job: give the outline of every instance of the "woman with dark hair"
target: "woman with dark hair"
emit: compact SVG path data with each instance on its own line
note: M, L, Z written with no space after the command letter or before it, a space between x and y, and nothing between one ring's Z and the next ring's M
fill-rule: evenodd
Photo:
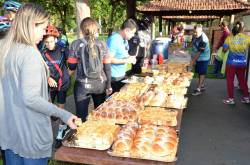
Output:
M226 39L224 44L223 46L223 50L225 53L228 49L229 51L226 68L226 76L227 84L228 98L223 100L224 105L225 104L235 104L233 91L234 87L233 84L235 75L236 75L239 81L240 87L241 88L243 92L243 96L241 100L242 103L250 103L248 89L247 82L245 76L247 65L246 51L248 47L250 44L250 37L242 33L243 29L243 24L240 22L236 22L232 30L232 34Z

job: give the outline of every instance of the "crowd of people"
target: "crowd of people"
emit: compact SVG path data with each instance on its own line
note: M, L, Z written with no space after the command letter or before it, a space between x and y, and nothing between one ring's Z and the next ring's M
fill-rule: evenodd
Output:
M250 45L250 37L244 34L243 35L244 27L243 22L236 22L233 27L231 34L226 22L221 22L220 26L222 34L216 46L214 51L217 51L217 55L215 59L215 68L214 72L217 76L223 74L223 64L225 68L227 86L227 90L228 94L227 98L222 100L224 104L228 104L235 105L234 94L234 83L235 79L239 81L239 86L243 93L243 97L241 99L241 103L250 103L249 96L248 87L246 78L247 60L247 50ZM192 94L192 95L196 96L202 94L203 91L205 91L205 75L207 74L209 59L210 61L210 49L208 37L206 35L202 30L202 26L197 24L194 28L194 34L192 38L192 60L190 66L195 65L195 71L198 75L198 80L197 87Z
M142 26L134 19L128 19L124 21L120 30L112 34L108 39L106 43L98 39L99 26L96 20L89 17L82 20L80 26L83 37L74 41L69 45L65 36L60 29L53 25L49 24L49 15L42 7L35 4L29 3L23 5L15 1L9 0L4 3L5 14L1 19L1 54L0 59L1 91L0 89L1 101L0 122L1 126L0 143L4 164L18 164L23 165L34 164L39 165L47 164L48 160L51 156L53 139L51 122L59 120L59 128L56 138L56 142L60 143L63 138L63 133L67 128L76 129L75 121L80 119L84 122L87 118L90 99L92 98L94 103L95 108L104 102L106 97L119 90L124 84L120 81L124 80L126 72L126 64L130 63L140 67L144 57L146 50L136 52L130 55L128 41L137 34L143 31L148 31L149 25L145 16L141 22ZM70 84L70 77L75 73L74 95L76 110L76 116L65 110L66 94ZM148 47L148 45L142 44L144 38L140 36L134 46ZM136 64L138 54L140 54L140 63ZM138 25L141 27L138 31Z
M49 15L42 7L35 4L29 3L23 5L11 0L4 2L5 15L0 18L1 23L0 32L1 37L0 44L0 99L0 142L4 163L26 165L31 164L42 165L46 164L51 156L53 139L51 122L59 119L59 128L55 139L59 146L66 128L76 129L75 120L86 121L90 101L92 97L96 109L109 95L120 90L124 84L123 81L126 75L126 64L132 64L132 74L141 73L141 68L150 46L151 40L149 27L152 22L151 17L143 16L141 20L129 19L124 21L119 31L115 32L108 38L106 43L98 39L99 26L96 20L89 17L82 19L80 27L83 37L74 41L69 45L65 32L53 25L49 24ZM243 92L242 103L250 103L247 84L244 75L246 71L246 49L250 44L250 38L242 33L243 25L238 21L232 30L232 35L224 22L220 25L224 33L215 51L221 48L224 53L229 51L226 66L226 74L228 98L222 101L226 104L235 104L233 93L233 80L236 74ZM195 67L195 71L198 75L197 87L192 94L196 96L201 94L205 89L205 78L210 58L210 47L208 38L199 24L194 27L194 33L192 39L192 60L190 65ZM71 75L75 75L74 94L76 109L76 116L65 110L66 95L70 84ZM173 43L184 40L184 28L173 29L172 39ZM218 68L216 73L220 70L222 63L218 58L216 63Z

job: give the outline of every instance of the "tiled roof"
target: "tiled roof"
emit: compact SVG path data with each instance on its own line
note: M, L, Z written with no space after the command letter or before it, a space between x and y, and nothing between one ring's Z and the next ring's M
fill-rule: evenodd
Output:
M206 16L202 15L200 16L163 16L163 19L171 19L186 20L204 20L213 19L217 19L221 17L215 16Z
M136 8L140 11L162 11L191 10L195 11L196 10L226 10L245 9L250 9L250 4L247 2L243 0L155 0L144 3L144 4Z

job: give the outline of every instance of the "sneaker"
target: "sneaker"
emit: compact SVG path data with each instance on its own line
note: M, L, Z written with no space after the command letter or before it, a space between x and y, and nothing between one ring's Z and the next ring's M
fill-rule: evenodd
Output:
M201 90L197 88L198 89L194 90L195 91L191 94L194 96L197 96L202 94Z
M243 97L241 100L242 103L249 104L250 102L250 98L248 97Z
M228 99L224 99L223 102L225 104L232 105L236 104L235 103L233 98L226 98Z
M203 91L205 91L206 90L205 86L201 86L200 90Z
M62 145L62 140L56 139L55 142L55 146L53 146L57 149L61 147Z
M59 125L59 128L58 133L56 139L58 140L62 140L65 134L66 128L67 130L67 125Z

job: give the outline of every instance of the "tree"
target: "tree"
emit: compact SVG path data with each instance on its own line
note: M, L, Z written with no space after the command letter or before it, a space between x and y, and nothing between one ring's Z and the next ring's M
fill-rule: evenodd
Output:
M136 9L136 5L144 2L148 0L19 0L19 2L31 2L36 3L44 7L48 12L51 16L51 23L61 27L65 30L69 30L77 27L76 20L76 1L82 1L86 3L88 2L90 7L91 17L96 20L100 20L102 27L103 32L111 32L114 30L118 30L123 21L127 18L133 16ZM0 4L1 6L5 0L0 0Z
M76 20L75 11L75 1L73 0L29 0L29 2L31 2L39 4L45 8L51 16L51 19L53 23L61 27L65 30L68 30L72 28L76 27L75 18Z
M91 16L97 20L100 19L102 20L103 30L110 33L114 30L117 30L125 19L127 18L134 17L135 15L136 9L136 5L145 2L149 0L97 0L99 1L93 0L89 0L90 4L91 12Z
M81 29L80 28L80 24L82 20L83 19L87 17L90 17L90 10L88 0L76 0L75 4L76 6L76 14L77 30L77 34L78 38L82 37Z

